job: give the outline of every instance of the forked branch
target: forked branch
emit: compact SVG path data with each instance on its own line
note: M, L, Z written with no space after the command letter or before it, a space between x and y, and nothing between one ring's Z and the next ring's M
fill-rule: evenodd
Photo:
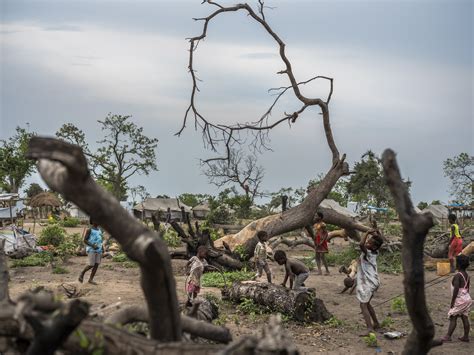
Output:
M257 151L265 147L268 140L268 132L273 128L284 122L291 124L310 106L319 106L323 117L323 125L328 145L332 153L332 161L335 166L339 161L339 152L335 144L330 124L328 106L333 93L333 79L325 76L316 76L310 79L300 82L296 80L291 63L285 52L285 44L282 40L273 30L267 21L264 11L266 7L263 0L259 0L257 12L249 4L240 4L226 7L212 1L206 2L219 8L206 17L193 19L197 21L203 21L202 33L189 39L189 57L188 68L191 75L192 83L190 102L185 114L182 126L177 135L182 133L191 115L194 119L195 128L201 128L204 144L210 146L213 151L218 152L218 147L221 142L225 145L225 155L210 160L231 160L231 147L245 142L235 133L242 131L253 132L253 141L249 144ZM245 11L248 16L261 25L267 34L271 36L278 46L279 54L285 68L276 74L285 74L290 82L289 86L279 88L275 99L269 108L258 121L225 125L212 123L199 112L196 103L196 95L199 90L198 85L199 80L196 75L196 71L194 67L194 55L201 40L207 37L208 29L210 22L223 13ZM273 122L269 122L269 117L273 109L282 96L291 89L302 105L300 109L291 113L285 113L284 117ZM300 86L317 79L329 80L330 89L326 99L306 97L300 90Z

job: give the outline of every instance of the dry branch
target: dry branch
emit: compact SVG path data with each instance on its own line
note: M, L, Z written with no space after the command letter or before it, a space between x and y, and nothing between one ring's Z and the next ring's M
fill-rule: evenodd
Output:
M416 213L409 195L406 185L403 181L396 161L395 154L392 150L387 149L382 155L382 162L387 184L393 196L397 212L402 225L403 233L402 261L404 273L404 286L405 298L409 315L413 325L413 329L408 338L403 353L407 354L427 354L431 348L442 343L433 340L435 329L426 305L423 257L424 242L427 234L434 223L431 215Z

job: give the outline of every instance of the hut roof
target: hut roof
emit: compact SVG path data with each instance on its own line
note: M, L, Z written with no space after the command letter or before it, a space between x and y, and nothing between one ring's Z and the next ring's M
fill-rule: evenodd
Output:
M29 202L29 206L34 207L50 206L51 207L58 207L62 206L62 204L58 197L52 193L48 192L42 192L32 197Z
M209 207L208 203L202 203L198 205L197 205L191 209L194 211L201 211L208 212L210 211L210 207Z
M166 212L169 207L171 211L181 211L181 206L185 207L184 208L185 212L190 212L191 208L178 200L177 198L146 198L143 202L138 204L133 207L134 210L143 211L141 210L158 211Z
M448 208L442 205L431 205L422 210L422 213L429 212L433 215L433 217L440 220L445 219L447 219L449 212Z

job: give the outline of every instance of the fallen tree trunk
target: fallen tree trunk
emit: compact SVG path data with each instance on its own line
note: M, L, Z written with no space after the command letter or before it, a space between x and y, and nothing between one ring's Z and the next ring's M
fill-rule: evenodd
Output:
M353 218L345 216L331 209L315 207L313 212L309 218L304 218L304 216L297 216L298 212L308 216L308 211L299 208L305 204L304 202L298 206L279 214L268 216L252 222L245 227L238 233L225 236L214 241L215 248L223 248L225 242L232 252L238 247L249 260L253 255L257 240L255 236L259 230L264 230L268 232L272 238L280 236L282 234L314 224L314 217L317 211L321 211L324 215L324 219L325 223L336 225L344 230L344 232L333 233L332 238L338 236L349 238L357 241L361 240L357 232L366 232L371 228L354 220ZM294 245L303 244L314 247L314 243L309 238ZM286 237L282 237L279 242L289 245L291 238ZM313 196L314 200L319 196ZM276 240L273 247L276 246Z
M257 304L268 308L275 312L278 312L290 316L298 321L305 322L323 322L333 317L326 308L322 300L314 297L314 294L306 291L297 291L291 290L282 286L268 283L261 283L253 281L246 281L244 282L234 282L231 287L222 291L223 297L232 301L239 303L246 299L250 299Z

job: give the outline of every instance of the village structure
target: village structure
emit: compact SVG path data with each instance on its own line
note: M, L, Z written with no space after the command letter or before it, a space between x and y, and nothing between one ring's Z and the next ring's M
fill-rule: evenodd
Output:
M471 289L474 260L474 164L472 131L463 126L442 134L445 141L470 137L470 145L463 141L437 157L408 149L414 130L419 144L436 135L422 131L438 124L431 104L419 107L408 100L399 106L397 99L376 101L378 90L400 94L405 90L424 103L426 93L383 78L391 65L399 65L415 82L428 80L425 90L463 91L462 80L430 81L443 65L457 78L467 64L472 75L472 37L457 29L472 28L472 3L456 0L444 10L422 1L369 4L362 2L275 2L261 0L236 4L207 0L195 4L176 2L96 2L93 16L89 2L46 4L40 10L28 0L21 4L6 0L5 51L0 57L7 70L7 92L13 91L10 76L22 78L15 69L33 57L53 63L44 66L52 83L56 77L76 80L82 92L71 100L60 87L37 93L40 98L55 94L66 108L114 106L94 122L67 116L53 129L53 121L30 122L11 114L29 106L18 105L7 112L19 122L3 131L0 141L0 354L435 354L474 354L474 303ZM356 40L345 42L339 36L340 28L304 40L309 13L314 29L330 18L348 33L346 25L366 39L369 52L354 52ZM395 49L379 41L374 48L370 39L389 28L393 17L400 23L390 32L405 54L424 50L430 66L412 56L408 62L387 57ZM385 119L363 111L371 105L382 111L401 111L387 126L398 139L382 141L379 123ZM196 10L184 47L178 47L173 40L181 19ZM276 76L263 109L255 94L268 68ZM372 56L382 63L366 81L351 67ZM109 111L124 107L144 113L151 108L161 116L151 121ZM472 99L462 93L452 108L437 107L446 118L470 103L472 127ZM441 59L433 55L440 49L419 38L421 25L430 40L448 44ZM107 93L99 99L86 92L91 81ZM151 12L159 18L161 31L149 33ZM175 105L180 109L171 134L166 115L175 116ZM121 20L138 27L125 31L112 22ZM338 90L338 75L355 76ZM174 138L173 144L157 134L155 125ZM319 56L326 58L328 75L319 67ZM265 158L279 154L273 171ZM183 72L174 78L171 68L179 63ZM58 24L37 25L51 16ZM146 55L132 53L146 43ZM160 63L149 64L159 48ZM306 137L307 125L312 118L311 138ZM363 144L363 155L350 151ZM248 110L236 107L249 99ZM456 71L446 64L452 59L457 64ZM36 47L47 54L30 55ZM112 85L103 79L113 72ZM115 53L113 62L103 53ZM64 10L63 22L55 17ZM144 81L136 86L131 77Z

